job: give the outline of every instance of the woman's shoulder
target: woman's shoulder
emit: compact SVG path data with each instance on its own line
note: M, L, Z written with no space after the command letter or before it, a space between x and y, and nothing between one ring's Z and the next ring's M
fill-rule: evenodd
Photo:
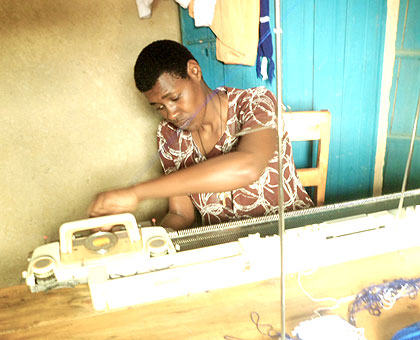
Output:
M274 102L276 101L276 97L270 90L263 86L254 87L245 89L230 88L228 87L225 88L228 96L229 103L245 103L256 100L261 99L268 99Z
M263 86L249 88L245 89L227 88L226 89L228 97L229 108L234 110L235 113L238 114L252 110L261 106L266 107L271 110L275 110L277 103L275 95L269 90Z
M158 126L157 133L157 137L160 139L166 139L164 140L173 139L177 134L177 128L166 120L162 120L159 124Z

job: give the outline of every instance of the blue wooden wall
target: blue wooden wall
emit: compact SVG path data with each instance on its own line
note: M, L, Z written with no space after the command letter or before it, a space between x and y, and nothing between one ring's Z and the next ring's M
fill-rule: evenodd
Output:
M400 4L397 39L396 42L396 58L394 67L393 82L390 97L390 109L388 123L387 141L384 172L383 192L386 193L401 191L402 185L409 149L417 104L420 88L420 0L401 0ZM411 189L420 187L420 126L416 132L416 141L414 145L414 151L407 188Z
M386 0L316 0L281 0L282 41L283 101L292 111L329 109L332 115L331 141L326 198L327 203L372 196L373 184L380 91L386 12ZM189 47L205 70L204 75L210 87L222 85L244 88L263 84L275 92L275 84L269 84L256 78L254 67L231 65L224 65L215 59L215 46L213 33L207 28L195 28L193 21L184 10L181 10L181 26L184 45ZM294 156L298 167L306 166L311 162L313 145L294 143ZM274 0L270 2L273 10Z

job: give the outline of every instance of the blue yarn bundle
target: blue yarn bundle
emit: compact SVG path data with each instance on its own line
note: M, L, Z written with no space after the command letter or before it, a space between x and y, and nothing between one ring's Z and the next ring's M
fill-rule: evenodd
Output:
M390 309L399 298L408 297L412 299L416 298L420 289L420 278L415 279L399 279L381 284L376 285L372 285L364 289L359 293L356 296L353 303L349 306L349 321L352 325L356 325L355 314L362 310L367 310L371 314L377 316L381 316L381 310L385 308Z

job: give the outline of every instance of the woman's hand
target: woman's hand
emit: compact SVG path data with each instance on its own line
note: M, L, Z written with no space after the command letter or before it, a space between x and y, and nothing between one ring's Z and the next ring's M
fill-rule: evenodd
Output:
M89 208L88 213L90 217L96 217L100 216L131 212L134 212L140 200L132 187L127 188L119 189L105 192L98 194L96 198L92 203Z

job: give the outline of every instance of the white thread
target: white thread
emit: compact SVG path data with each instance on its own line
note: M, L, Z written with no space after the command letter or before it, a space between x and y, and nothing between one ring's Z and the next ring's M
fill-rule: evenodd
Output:
M261 61L260 72L262 76L262 80L267 80L268 78L268 71L267 73L268 65L268 59L264 56Z
M317 269L318 268L315 268L311 270L306 272L300 273L298 273L298 284L303 293L312 301L315 302L325 302L329 301L334 303L336 304L330 307L321 307L317 308L314 312L317 316L322 316L318 313L321 311L332 310L338 308L341 303L343 303L353 301L356 296L354 295L349 296L337 299L335 298L330 297L316 298L312 297L303 287L302 283L301 282L301 275L305 275L305 276L313 274Z
M264 23L269 22L270 19L269 16L263 16L265 17L260 17L260 23Z
M380 296L381 302L382 307L387 310L391 309L394 305L398 299L408 296L410 293L407 289L409 284L405 284L401 289L402 290L398 291L395 295L395 291L392 289L388 289L384 291L383 295Z

